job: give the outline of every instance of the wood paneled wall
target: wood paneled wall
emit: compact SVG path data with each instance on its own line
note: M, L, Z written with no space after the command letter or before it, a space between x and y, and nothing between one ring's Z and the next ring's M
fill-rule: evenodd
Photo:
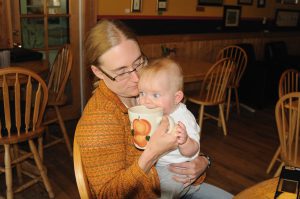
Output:
M10 15L11 17L11 1L0 0L0 49L3 48L7 48L12 47L12 25Z
M161 56L161 45L171 48L176 48L176 54L179 56L192 57L197 56L204 60L213 62L215 60L217 52L222 48L228 45L240 43L252 43L254 47L257 59L261 60L264 56L264 46L266 42L275 41L285 41L288 47L290 54L300 54L300 37L299 32L271 33L265 33L261 32L259 33L233 33L211 34L180 35L168 35L146 36L140 36L139 41L142 47L144 53L149 57L157 57Z

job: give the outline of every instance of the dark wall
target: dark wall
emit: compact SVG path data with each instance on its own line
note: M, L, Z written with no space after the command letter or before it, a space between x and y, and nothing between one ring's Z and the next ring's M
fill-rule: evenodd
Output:
M187 34L210 33L235 32L258 32L267 30L272 32L285 31L296 31L300 30L299 26L294 28L288 28L276 27L273 21L268 21L267 24L262 24L262 20L254 19L245 19L241 20L238 27L224 27L223 19L166 19L162 18L156 19L138 19L140 18L128 19L120 18L121 22L122 21L130 27L139 35L152 35L175 34Z

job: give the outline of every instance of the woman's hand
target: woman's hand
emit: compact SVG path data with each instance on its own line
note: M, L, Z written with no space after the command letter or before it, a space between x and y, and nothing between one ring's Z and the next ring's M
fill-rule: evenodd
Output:
M204 173L208 165L208 160L203 156L199 156L193 160L189 162L177 163L173 163L169 165L169 170L174 173L173 179L178 182L180 182L184 184L186 186L192 184L198 177ZM178 174L180 175L175 175Z
M167 117L165 116L164 116L161 122L161 123L157 129L151 137L149 142L147 145L146 150L150 150L156 154L160 156L161 155L172 150L176 149L177 145L178 147L177 140L177 135L172 133L168 133L169 121Z
M166 133L168 132L169 122L168 118L164 116L162 119L161 123L155 132L151 137L149 142L146 147L146 148L140 157L138 163L141 168L142 169L147 173L156 162L161 155L165 153L173 150L177 148L178 144L177 141L177 137L175 133Z

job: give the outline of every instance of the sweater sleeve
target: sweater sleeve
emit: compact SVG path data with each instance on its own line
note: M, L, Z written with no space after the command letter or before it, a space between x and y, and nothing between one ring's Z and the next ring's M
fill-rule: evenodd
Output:
M159 190L153 186L153 180L151 175L154 175L150 172L148 176L142 171L138 165L136 160L130 167L124 170L119 172L114 178L105 184L105 186L99 190L98 198L157 198L159 194Z
M133 155L133 162L126 167L126 158L132 149L128 151L128 147L133 147L131 143L128 142L124 126L124 120L121 122L119 117L116 117L116 112L99 111L95 111L95 107L87 107L77 126L75 135L79 144L82 156L83 165L85 168L88 180L94 193L100 198L157 198L160 192L157 174L154 168L147 174L142 171L137 162L140 152Z

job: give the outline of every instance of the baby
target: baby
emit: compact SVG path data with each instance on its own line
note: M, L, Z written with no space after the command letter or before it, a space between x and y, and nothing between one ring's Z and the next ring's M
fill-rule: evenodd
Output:
M156 165L160 180L161 190L161 198L179 198L185 195L189 191L189 187L172 179L173 173L170 172L167 167L170 163L176 163L190 161L198 155L200 147L199 141L200 141L199 135L200 129L192 113L186 108L185 104L181 103L184 96L183 91L183 79L181 67L177 63L170 59L162 58L151 63L141 71L140 79L138 84L139 94L138 103L149 108L162 107L165 115L170 115L176 124L175 130L178 140L178 145L177 149L166 154L159 159Z

